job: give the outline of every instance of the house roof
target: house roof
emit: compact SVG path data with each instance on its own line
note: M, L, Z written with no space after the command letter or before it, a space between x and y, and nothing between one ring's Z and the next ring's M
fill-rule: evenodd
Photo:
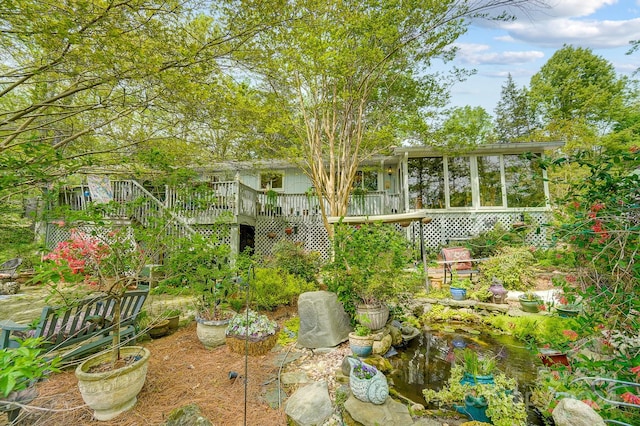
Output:
M541 152L547 150L554 150L562 147L566 144L561 141L553 141L551 142L533 142L511 143L484 144L471 147L465 147L457 150L449 147L421 146L395 147L393 153L398 156L403 156L406 152L409 157L434 156L472 154L519 154L527 152Z

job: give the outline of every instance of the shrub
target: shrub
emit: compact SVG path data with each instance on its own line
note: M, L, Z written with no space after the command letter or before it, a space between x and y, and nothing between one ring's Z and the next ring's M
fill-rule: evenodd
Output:
M406 238L392 227L378 223L354 226L340 223L336 226L334 240L334 261L327 266L325 280L329 291L335 292L347 311L353 317L356 303L376 304L389 302L404 292L411 292L415 283L404 270L412 261L412 251Z
M308 291L313 291L317 289L316 285L299 278L280 269L274 268L257 268L255 279L250 282L251 301L255 305L257 309L263 309L272 310L281 305L288 305L294 302L301 293Z
M279 268L308 282L317 282L317 277L320 267L321 261L319 252L306 252L303 247L289 240L282 239L275 244L273 251L273 266Z
M524 245L524 234L522 231L508 230L498 221L492 229L482 233L466 241L464 244L471 252L473 258L484 258L496 255L505 247L518 247Z
M490 284L494 277L501 281L506 289L524 291L533 288L535 284L534 275L534 270L535 258L529 249L524 247L504 247L498 251L497 255L488 259L482 263L481 268L482 273L478 281L482 285Z

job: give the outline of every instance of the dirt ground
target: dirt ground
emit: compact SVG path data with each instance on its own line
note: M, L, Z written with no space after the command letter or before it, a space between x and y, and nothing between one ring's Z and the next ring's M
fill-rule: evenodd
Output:
M72 369L52 376L49 380L38 385L39 397L30 404L33 408L24 409L20 425L73 426L77 425L130 426L162 424L172 410L190 404L198 404L202 413L216 425L287 425L284 409L273 409L264 400L265 385L272 382L277 377L279 365L276 361L277 353L271 352L264 356L250 357L248 364L248 381L246 422L245 424L244 382L242 378L229 380L229 372L234 371L244 375L245 363L243 356L233 353L224 345L213 350L206 350L197 338L194 322L168 336L140 343L151 350L152 354L144 387L138 396L138 401L134 408L111 421L101 422L92 420L92 411L84 404ZM0 424L7 424L6 414L0 413Z

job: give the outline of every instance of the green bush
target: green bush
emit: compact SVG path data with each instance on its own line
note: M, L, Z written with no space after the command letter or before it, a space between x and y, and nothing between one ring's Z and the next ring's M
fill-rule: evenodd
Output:
M498 221L492 229L482 233L466 241L464 244L471 252L472 258L484 258L493 256L497 254L505 247L518 247L524 245L524 235L523 230L508 230ZM526 225L528 218L525 218Z
M497 251L497 255L490 258L481 264L481 275L479 279L479 285L491 284L493 277L501 281L506 289L524 291L531 289L535 286L534 266L536 262L534 257L529 248L523 247L504 247Z
M341 223L335 226L334 245L334 261L325 268L325 282L329 291L335 292L349 314L354 316L355 305L359 303L373 304L387 303L403 293L413 293L416 280L410 279L409 274L404 269L412 265L412 250L406 238L392 226L376 223L353 226Z
M272 310L281 305L288 305L295 301L300 294L304 292L317 290L317 286L304 280L277 268L257 268L255 279L251 281L250 285L251 299L252 304L258 309Z
M571 270L577 266L576 254L570 248L566 248L562 249L538 249L533 252L539 266L543 268L549 268L567 270Z
M289 240L282 239L275 244L273 251L273 266L279 268L308 282L317 282L317 276L319 272L321 264L320 254L317 252L306 252L303 247Z

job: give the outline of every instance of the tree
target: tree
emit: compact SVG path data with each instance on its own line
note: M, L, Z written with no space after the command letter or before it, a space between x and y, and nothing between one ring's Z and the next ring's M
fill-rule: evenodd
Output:
M575 48L571 46L565 46L558 50L531 80L530 93L531 100L544 125L544 130L549 137L567 139L569 148L580 146L591 146L597 143L597 137L609 131L616 119L616 115L623 108L625 80L617 78L613 65L601 57L593 54L589 48Z
M500 142L514 142L522 140L530 140L530 134L534 127L534 117L530 108L528 96L526 88L518 89L515 84L510 73L501 91L501 97L494 111L495 115L496 129L497 136Z
M454 108L444 123L439 133L439 139L447 146L455 149L466 148L472 148L481 144L491 143L495 141L495 135L491 116L481 107L477 107L463 106L465 107Z
M146 150L157 142L161 151L177 142L183 143L177 151L193 153L198 152L193 143L207 138L208 128L222 122L200 112L218 111L226 98L217 95L228 88L228 80L222 79L220 61L241 44L256 28L241 30L242 34L222 33L213 18L203 15L200 2L193 0L130 0L98 2L94 1L70 0L59 4L34 0L21 0L0 3L0 44L4 54L0 72L0 200L15 192L45 184L59 177L64 177L84 166L118 164L138 155L138 146L146 144Z
M332 236L327 216L344 216L359 163L410 136L418 136L416 129L425 129L426 120L436 107L443 106L447 99L445 77L427 73L430 62L437 57L451 58L454 52L450 45L464 32L471 18L489 18L492 11L498 14L494 19L507 19L503 9L510 7L530 7L543 4L537 1L506 0L472 1L447 0L436 2L413 0L400 3L390 0L369 1L322 1L312 0L280 1L228 0L222 10L230 29L275 14L283 17L286 25L267 28L256 36L236 57L245 67L248 79L270 94L279 121L270 126L271 134L283 136L271 138L274 155L288 158L304 169L312 181L318 196L327 200L328 210L321 204L325 227Z

